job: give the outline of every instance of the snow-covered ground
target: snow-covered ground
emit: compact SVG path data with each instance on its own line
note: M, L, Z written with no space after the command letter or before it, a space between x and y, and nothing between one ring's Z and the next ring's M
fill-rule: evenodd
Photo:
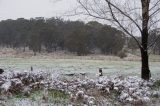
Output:
M106 59L104 60L100 59L102 58L96 60L89 58L91 59L83 59L85 57L80 57L77 59L62 59L37 57L24 58L20 58L2 57L4 58L0 58L0 67L7 71L10 70L30 70L31 66L32 66L34 70L41 70L47 72L51 72L49 73L56 72L62 73L64 74L77 73L81 72L86 73L91 77L96 77L96 73L97 73L99 68L102 68L103 70L104 75L113 75L116 73L127 76L130 75L136 76L140 76L141 70L140 72L141 66L141 65L140 61L125 61L121 60L115 61L117 60L112 60L112 58L106 57ZM154 78L159 78L160 74L160 70L159 72L160 66L160 62L150 62L150 66L153 79ZM78 59L81 58L83 58L82 59Z
M39 106L39 104L43 104L46 106L46 102L41 101L42 97L48 97L46 92L49 90L54 90L62 92L65 94L70 95L70 99L65 102L67 105L72 104L90 105L90 106L94 105L105 106L113 104L118 105L116 106L123 105L138 104L142 105L142 102L144 105L148 104L149 106L152 104L159 106L160 102L159 97L160 93L159 89L153 89L152 86L154 84L155 80L159 79L160 73L159 68L160 70L160 62L150 62L150 66L153 79L148 82L144 81L140 78L140 74L141 64L138 60L134 61L130 61L118 59L118 57L112 59L112 57L88 57L64 58L66 59L60 58L49 58L39 56L41 57L0 57L0 68L2 68L6 71L0 77L0 90L1 94L0 99L0 106L1 106L1 102L7 106L14 103L17 106L22 106L23 101L24 102L23 106ZM16 93L24 95L29 95L37 91L41 90L42 95L37 99L32 102L32 98L13 99ZM104 77L96 77L99 68L102 68ZM34 69L31 72L31 66Z
M155 80L151 79L150 81L145 81L140 78L136 76L129 76L127 77L114 75L116 76L112 76L106 77L108 76L99 77L91 79L84 75L76 75L82 77L74 77L73 79L63 78L65 77L58 73L50 73L42 71L8 71L0 75L0 82L1 100L7 100L12 97L13 97L14 94L21 93L24 95L30 95L31 92L37 90L43 90L44 94L43 93L43 98L47 99L48 97L48 91L53 90L55 90L66 93L66 94L70 95L70 100L68 103L72 105L78 104L81 105L91 106L95 105L96 106L100 106L113 105L113 102L118 105L123 104L127 105L128 104L139 105L146 104L144 105L152 104L152 97L156 96L158 99L160 96L160 91L158 90L153 90L152 88L154 85ZM25 106L25 104L22 105ZM28 101L24 102L25 103Z

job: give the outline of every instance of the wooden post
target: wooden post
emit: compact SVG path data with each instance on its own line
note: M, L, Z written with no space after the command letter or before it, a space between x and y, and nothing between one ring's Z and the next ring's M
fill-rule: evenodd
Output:
M33 67L31 65L31 71L33 71Z

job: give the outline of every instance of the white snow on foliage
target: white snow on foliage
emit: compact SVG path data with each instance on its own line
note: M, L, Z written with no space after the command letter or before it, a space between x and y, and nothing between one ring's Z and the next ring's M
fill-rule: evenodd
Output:
M1 93L9 92L13 94L16 90L25 94L29 94L31 90L38 89L44 89L53 90L51 89L63 91L71 95L71 98L73 102L77 100L83 99L82 100L82 102L87 105L95 105L96 103L96 97L93 97L91 94L89 95L88 91L92 89L96 89L94 90L98 92L104 92L102 93L108 95L113 91L117 92L118 96L116 97L120 102L125 103L147 103L151 101L150 98L152 95L155 96L160 96L160 95L159 91L151 92L151 85L152 87L154 82L153 80L147 81L143 80L140 78L136 76L123 77L121 76L114 76L106 77L108 76L101 77L94 79L90 79L86 78L82 80L78 79L72 80L60 80L60 74L58 73L51 73L53 74L46 73L42 71L14 71L10 71L0 75L0 89Z
M4 82L5 83L1 85L1 87L2 91L6 92L10 89L11 85L11 81L9 79L8 81Z

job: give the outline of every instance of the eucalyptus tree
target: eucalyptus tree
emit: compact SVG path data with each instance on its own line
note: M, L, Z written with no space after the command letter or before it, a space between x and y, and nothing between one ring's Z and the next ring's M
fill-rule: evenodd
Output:
M160 0L77 0L77 1L80 5L81 8L75 12L79 13L83 13L84 15L88 15L92 17L100 19L105 20L112 25L113 25L120 29L124 32L129 36L131 36L135 41L139 48L141 52L141 58L142 64L141 73L141 77L146 80L149 80L151 76L149 65L149 60L148 49L153 46L159 37L155 38L152 42L148 44L149 31L155 29L155 27L159 27L158 24L160 21L159 12L160 14L160 7L159 9L160 4ZM136 35L141 37L141 40L137 39Z

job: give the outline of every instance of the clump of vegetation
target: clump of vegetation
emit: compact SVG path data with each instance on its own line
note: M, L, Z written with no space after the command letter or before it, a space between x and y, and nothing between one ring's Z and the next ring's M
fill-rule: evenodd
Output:
M69 94L66 93L62 91L58 90L49 90L45 92L45 95L44 92L41 90L37 90L39 91L32 91L32 92L31 94L27 96L22 93L17 93L13 95L12 99L17 99L15 100L20 99L31 99L33 101L39 101L44 103L48 103L60 105L65 106L69 104Z
M156 89L160 89L160 80L158 80L154 82L153 88Z
M22 93L17 93L12 96L15 98L28 98L30 96L25 95Z
M47 97L48 95L47 99L49 99L47 101L51 103L55 104L68 105L69 103L69 94L68 94L65 92L58 90L48 90L48 92Z
M21 92L15 93L13 94L13 98L18 98L16 99L21 98L29 98L38 97L42 96L42 91L40 90L36 90L38 91L32 91L29 95L25 95L25 94Z
M118 57L120 57L122 59L126 57L127 57L127 55L125 51L121 51L118 53Z

